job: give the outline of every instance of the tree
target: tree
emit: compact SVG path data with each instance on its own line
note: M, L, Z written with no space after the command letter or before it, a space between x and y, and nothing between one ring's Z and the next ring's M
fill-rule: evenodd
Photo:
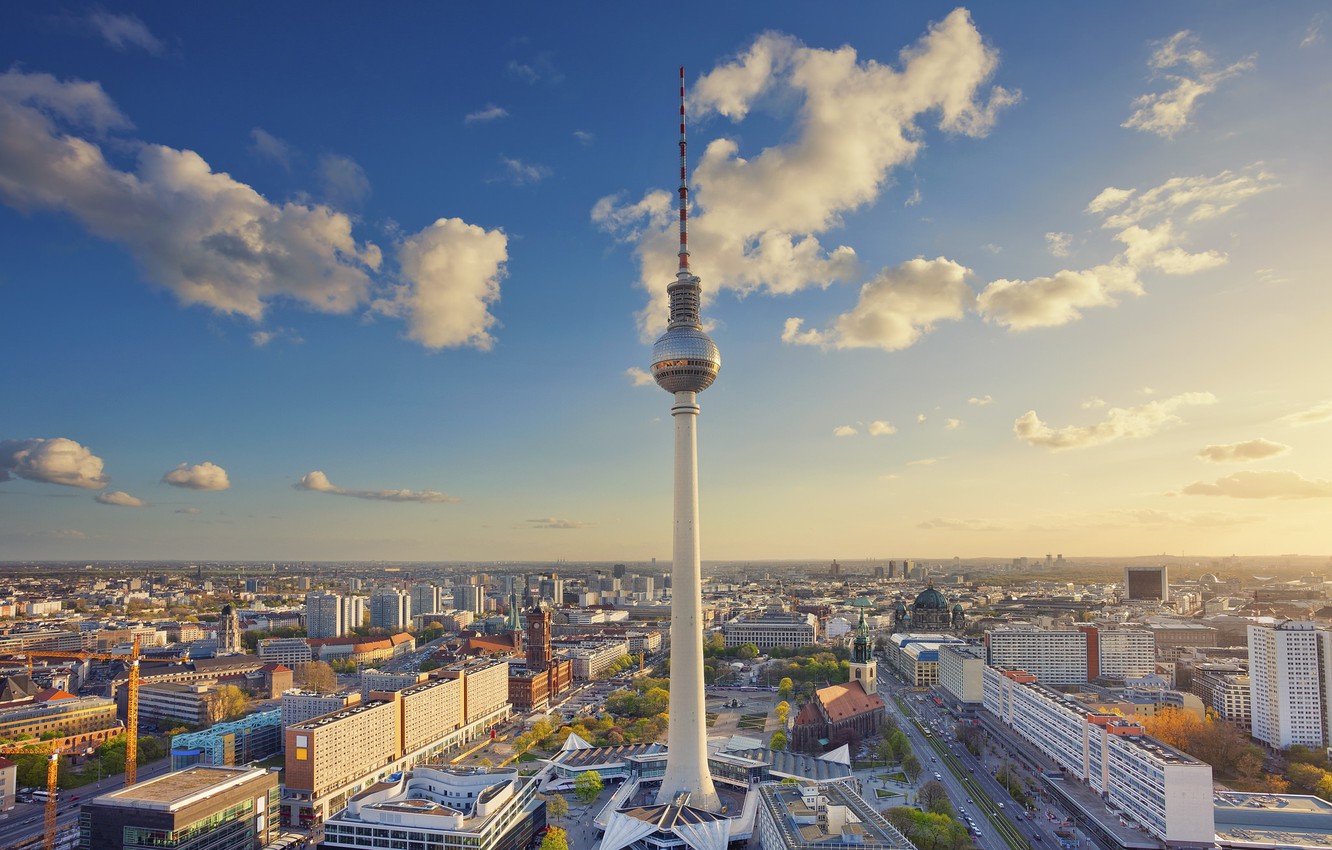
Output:
M551 794L545 798L546 800L547 815L554 818L557 823L561 822L563 817L568 815L569 811L569 805L567 799L563 796L559 794Z
M901 766L908 779L913 782L918 778L922 771L922 766L917 757L912 753L907 753L901 760Z
M922 807L933 813L946 815L951 817L953 810L948 798L946 787L939 781L932 779L922 785L918 793L918 799Z
M713 633L708 638L704 647L704 651L706 655L718 655L724 652L725 648L725 639L721 633Z
M604 785L601 775L596 771L586 771L576 776L574 784L575 796L584 803L589 803L596 799L603 789Z
M1160 710L1144 720L1143 725L1149 735L1177 749L1188 751L1203 731L1203 722L1193 713L1172 707L1168 707Z
M549 828L540 845L540 850L569 850L566 832L559 827Z
M746 643L738 648L736 656L744 660L751 660L757 657L760 653L756 645L752 643Z
M323 693L331 693L336 691L338 687L336 676L332 667L328 662L321 661L299 662L293 665L293 683L298 687Z
M875 745L875 756L886 763L897 760L897 754L891 740L890 736L885 736Z
M790 704L785 701L781 701L774 707L774 713L779 722L784 725L786 724L790 710Z
M789 677L785 677L780 680L778 686L777 693L780 699L784 700L788 700L792 697L794 690L794 685L793 680Z
M250 700L248 694L235 685L224 685L217 688L207 695L205 699L205 709L209 722L215 723L240 717L248 711Z
M779 730L773 734L769 744L770 749L781 751L786 749L788 745L788 741L787 736L784 731Z
M888 735L887 740L892 750L894 760L900 761L911 752L910 742L907 736L901 729L897 729Z

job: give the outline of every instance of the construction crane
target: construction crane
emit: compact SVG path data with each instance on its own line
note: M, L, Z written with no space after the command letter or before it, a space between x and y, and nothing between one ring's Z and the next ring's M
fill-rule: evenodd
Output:
M129 674L127 684L126 717L126 742L124 784L128 787L134 785L137 779L138 698L140 681L139 672L141 647L139 635L133 637L132 652L129 658ZM27 652L28 673L31 679L33 657L85 660L123 661L127 660L124 654L85 652L73 652L32 650ZM189 662L189 657L154 659L166 662Z
M32 742L0 746L0 754L9 755L29 755L44 754L48 755L47 780L47 796L44 809L44 837L43 846L44 850L55 850L57 814L58 774L59 758L63 751L52 742Z

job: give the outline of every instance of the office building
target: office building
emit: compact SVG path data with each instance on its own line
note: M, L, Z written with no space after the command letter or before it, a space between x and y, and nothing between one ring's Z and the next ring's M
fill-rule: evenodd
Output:
M606 670L628 654L628 646L625 640L610 639L605 641L584 644L568 651L565 656L572 662L573 679L584 681L598 678L604 675Z
M420 765L409 772L374 785L352 797L345 808L326 823L321 847L330 850L377 850L384 847L423 848L465 847L471 850L521 850L532 843L538 830L545 825L545 800L536 794L537 779L521 776L512 767L481 772Z
M17 763L0 756L0 811L7 812L14 808L17 789Z
M938 647L938 687L954 705L964 709L973 708L983 702L983 673L985 665L985 654L983 648L968 644L945 644Z
M257 646L257 657L263 661L279 663L290 667L296 664L314 661L310 645L305 638L296 638L269 638L259 640Z
M1250 624L1248 632L1250 696L1252 719L1252 736L1269 746L1285 750L1296 744L1320 750L1332 744L1332 632L1318 628L1313 622L1288 620L1271 626Z
M282 752L283 741L282 734L281 709L272 710L251 714L234 721L216 724L205 730L174 735L171 742L172 770L179 770L195 765L218 766L234 766L267 759Z
M755 830L761 850L853 850L870 847L882 850L915 850L914 846L865 799L839 782L786 784L770 783L758 787L759 800Z
M548 601L553 606L558 607L564 605L564 580L552 574L548 576L542 576L538 584L538 592L540 599Z
M1154 600L1164 603L1169 601L1168 567L1163 566L1143 567L1125 566L1125 599L1133 601L1147 601Z
M818 618L813 614L782 611L777 607L761 614L743 615L723 624L722 632L726 647L734 647L752 644L761 650L777 647L796 648L813 644L818 632Z
M907 681L916 687L931 687L939 682L939 653L942 647L964 643L961 639L950 635L934 634L894 633L889 636L885 648L885 654L890 665Z
M485 597L484 588L474 584L456 585L452 590L453 609L460 611L465 611L475 615L484 613L484 605Z
M131 850L146 847L186 850L258 850L274 840L278 831L278 773L256 768L215 766L193 766L95 797L81 804L79 823L79 847L83 850Z

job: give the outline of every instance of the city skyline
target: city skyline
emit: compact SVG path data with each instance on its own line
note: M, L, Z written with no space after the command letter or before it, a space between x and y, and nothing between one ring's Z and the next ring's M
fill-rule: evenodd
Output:
M1332 116L1316 106L1332 79L1323 6L1301 2L1276 9L859 7L815 21L796 3L714 20L686 3L687 40L672 9L613 9L595 19L532 6L520 24L489 9L437 8L385 13L341 5L315 21L298 9L266 9L261 23L218 9L15 6L0 34L0 282L10 318L0 344L9 401L0 412L0 559L667 560L669 418L645 368L674 264L672 73L687 66L694 151L690 212L707 329L727 352L726 380L710 393L700 462L706 560L1104 554L1318 552L1332 488L1332 397L1319 367L1332 352L1325 328L1329 170L1320 149Z

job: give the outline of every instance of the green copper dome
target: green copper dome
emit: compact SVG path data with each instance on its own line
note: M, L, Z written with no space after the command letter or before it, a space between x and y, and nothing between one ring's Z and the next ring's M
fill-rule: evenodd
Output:
M931 586L918 595L912 607L914 611L929 610L939 610L948 611L950 608L946 598L937 590Z

